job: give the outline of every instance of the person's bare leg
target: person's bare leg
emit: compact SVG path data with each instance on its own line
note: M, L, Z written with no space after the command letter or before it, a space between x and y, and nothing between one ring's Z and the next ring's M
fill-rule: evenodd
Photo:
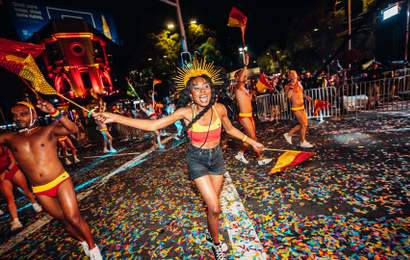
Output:
M308 125L306 113L304 110L299 110L301 111L295 111L294 114L297 119L299 123L300 129L300 141L303 142L305 141L306 134Z
M297 133L299 130L300 132L301 126L299 123L288 132L288 136L291 137Z
M6 199L7 203L8 210L12 220L17 219L18 219L17 208L14 199L13 188L13 184L8 180L4 179L4 180L0 182L0 189L1 191L4 195Z
M79 162L79 160L77 154L77 150L71 140L72 139L67 139L66 142L67 140L67 145L69 149L70 149L73 156L75 162Z
M245 118L240 118L239 121L242 126L244 130L244 132L247 136L251 137L252 127L250 120L251 119ZM243 154L249 147L249 145L248 144L243 142L241 146L240 150Z
M219 218L221 211L220 207L219 200L216 190L215 190L210 176L208 174L207 176L203 176L196 179L194 181L200 193L206 204L207 208L207 215L208 229L210 233L213 240L214 244L219 244L219 239L218 235L219 231L218 229L219 223Z
M107 130L106 133L108 144L109 150L112 150L113 148L112 143L113 139L111 135Z
M66 158L68 158L68 154L67 147L65 143L65 141L58 141L62 151L63 156Z
M79 241L85 241L85 239L79 231L69 223L65 220L64 214L60 205L57 199L43 195L38 195L37 197L41 205L46 212L51 216L56 219L61 221L65 224L65 228L68 233L75 239Z
M21 188L26 196L27 196L32 203L36 203L33 193L30 190L28 186L26 178L20 170L18 170L15 174L13 178L13 181L16 185L17 186Z
M57 195L58 201L63 211L65 220L78 230L85 239L91 250L96 246L93 239L90 229L88 225L81 216L76 197L73 185L70 179L68 179L61 184L58 190Z

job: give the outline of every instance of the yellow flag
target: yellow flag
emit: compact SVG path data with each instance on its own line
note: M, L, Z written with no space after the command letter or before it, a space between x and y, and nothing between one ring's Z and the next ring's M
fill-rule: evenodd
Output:
M57 95L57 93L55 89L46 81L43 75L37 65L34 59L31 55L29 55L23 60L24 66L19 73L19 76L31 82L33 87L36 92L47 95Z

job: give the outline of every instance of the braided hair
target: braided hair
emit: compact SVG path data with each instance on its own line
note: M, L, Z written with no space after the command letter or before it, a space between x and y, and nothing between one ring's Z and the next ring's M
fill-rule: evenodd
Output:
M213 90L213 85L211 79L206 75L201 75L199 76L190 78L188 82L187 81L187 86L181 93L178 100L176 107L177 109L183 107L187 106L191 101L190 95L190 91L193 86L193 81L194 79L199 77L203 78L210 84L211 88L211 99L208 105L201 111L195 116L189 124L185 126L185 124L183 120L182 121L183 124L185 129L184 128L184 133L185 137L187 134L187 130L190 129L193 124L197 121L215 104L216 100L216 92L217 91Z

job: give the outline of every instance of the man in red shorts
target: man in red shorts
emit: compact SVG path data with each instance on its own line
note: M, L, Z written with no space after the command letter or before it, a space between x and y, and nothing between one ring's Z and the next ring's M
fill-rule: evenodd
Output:
M57 151L57 141L58 137L77 133L78 129L75 123L71 121L57 110L48 101L39 100L37 106L40 110L51 115L60 124L53 124L46 126L40 126L36 125L37 115L35 110L32 104L23 101L18 103L12 107L13 118L20 130L17 132L7 133L0 135L0 145L4 145L8 147L13 154L19 166L33 186L32 188L44 210L53 217L63 222L68 233L74 238L80 241L85 253L90 256L90 259L102 259L100 251L98 247L94 242L90 229L88 225L81 216L73 186L69 174L66 172L58 158Z

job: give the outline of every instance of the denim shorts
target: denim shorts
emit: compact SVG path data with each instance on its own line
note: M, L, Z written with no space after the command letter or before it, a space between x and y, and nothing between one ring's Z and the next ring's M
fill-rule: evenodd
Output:
M223 158L222 149L218 146L214 148L210 149L203 149L199 148L189 145L189 146L186 158L187 159L188 169L189 176L191 180L207 175L223 175L225 171L225 163Z

